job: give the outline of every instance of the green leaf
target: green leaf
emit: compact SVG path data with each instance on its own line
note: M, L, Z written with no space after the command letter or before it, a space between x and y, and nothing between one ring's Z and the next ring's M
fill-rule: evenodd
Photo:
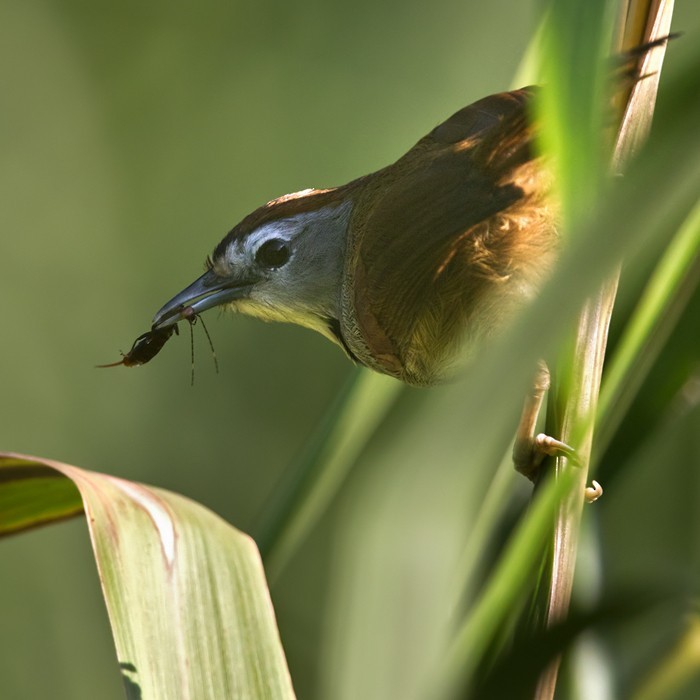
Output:
M30 465L25 458L5 456L0 463L0 537L33 527L57 521L83 513L83 506L80 494L73 483L54 470L37 463Z
M188 698L288 699L294 696L259 556L254 541L199 504L174 493L52 461L0 453L0 505L12 501L14 515L3 519L3 532L17 531L76 512L78 491L82 500L128 697L146 700ZM57 501L51 508L52 493ZM48 484L51 491L40 492Z
M606 371L600 398L598 419L601 429L597 446L599 452L603 452L630 406L650 368L665 343L688 299L700 281L700 202L679 229L652 274L636 307Z
M278 575L313 528L339 490L362 450L403 389L403 385L396 380L362 369L354 374L351 381L321 425L298 464L290 469L287 478L283 480L265 514L265 520L255 535L264 558L267 574L271 581Z

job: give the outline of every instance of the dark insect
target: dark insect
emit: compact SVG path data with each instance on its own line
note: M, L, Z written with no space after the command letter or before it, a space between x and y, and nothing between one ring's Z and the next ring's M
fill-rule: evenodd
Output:
M128 353L122 355L122 359L117 362L96 366L100 368L114 367L121 365L129 367L142 365L153 359L160 351L173 334L179 334L177 324L162 328L153 328L136 339ZM192 371L192 385L194 382L194 345L192 327L196 324L199 317L191 307L184 307L181 312L181 317L190 324ZM205 324L202 319L202 326L210 346L215 367L218 375L218 363L212 341Z
M153 329L139 336L134 342L129 352L123 355L121 360L117 362L97 366L97 367L104 368L122 365L129 367L142 365L150 361L158 354L165 344L174 333L179 335L178 326L174 325L158 329Z

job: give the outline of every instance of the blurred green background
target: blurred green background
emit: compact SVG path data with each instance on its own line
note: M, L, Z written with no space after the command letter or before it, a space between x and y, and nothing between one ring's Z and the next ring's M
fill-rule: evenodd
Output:
M309 331L212 313L207 318L222 372L216 376L201 329L195 328L196 382L191 388L189 334L171 341L153 363L140 369L94 370L94 364L115 361L148 326L156 309L200 273L204 259L226 231L249 211L277 195L307 187L337 185L389 163L453 111L486 94L507 88L538 20L536 1L420 2L289 3L256 1L182 3L7 0L0 5L0 224L3 234L1 287L4 303L0 389L2 393L1 448L47 457L172 489L205 504L253 536L258 518L285 467L296 457L353 369L337 348ZM3 541L0 556L0 675L3 698L121 698L123 692L84 523L76 521ZM316 676L333 531L332 511L272 590L283 641L299 698L318 697ZM698 37L700 8L679 4L675 25Z

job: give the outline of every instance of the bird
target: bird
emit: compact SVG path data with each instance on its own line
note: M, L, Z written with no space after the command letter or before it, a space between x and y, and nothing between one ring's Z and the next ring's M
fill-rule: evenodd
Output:
M461 109L433 129L393 164L340 186L326 189L307 189L279 197L253 211L230 230L207 257L205 273L167 302L154 316L151 333L160 332L210 308L222 306L268 321L290 322L313 329L339 346L352 361L413 385L428 386L444 380L486 338L494 334L517 308L535 295L554 264L560 245L558 207L552 195L552 171L536 144L537 126L532 109L540 88L531 86L488 96Z

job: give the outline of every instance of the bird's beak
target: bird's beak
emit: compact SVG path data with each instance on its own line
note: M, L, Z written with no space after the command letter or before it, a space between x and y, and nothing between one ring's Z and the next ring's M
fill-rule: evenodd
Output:
M194 282L166 303L156 314L153 320L153 329L162 328L177 324L181 320L188 319L208 309L240 299L247 297L254 283L250 281L233 280L229 278L219 277L210 269Z

